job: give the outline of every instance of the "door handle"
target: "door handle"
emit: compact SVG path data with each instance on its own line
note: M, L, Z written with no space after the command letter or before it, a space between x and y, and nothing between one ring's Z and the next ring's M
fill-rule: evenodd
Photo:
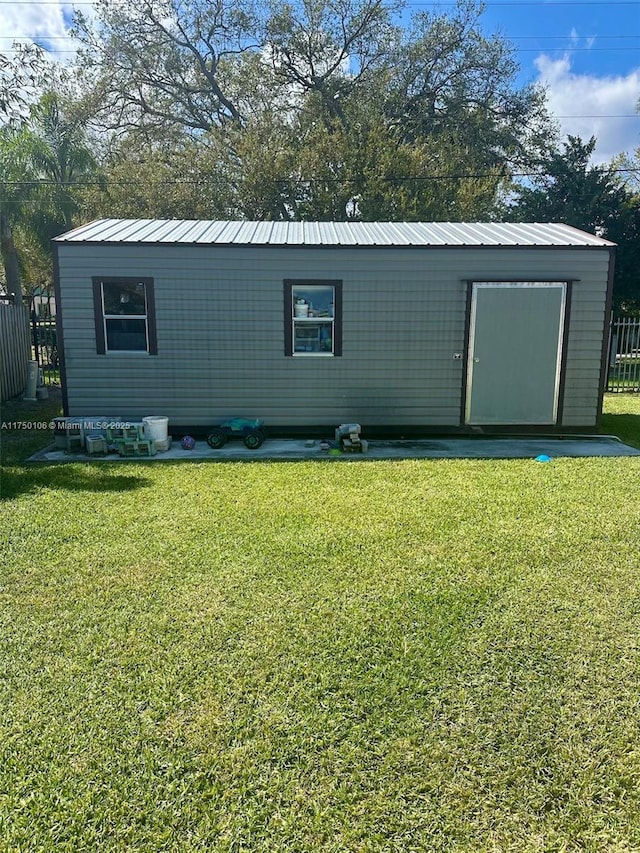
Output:
M477 357L473 357L473 362L477 364L478 363L480 362L480 359Z

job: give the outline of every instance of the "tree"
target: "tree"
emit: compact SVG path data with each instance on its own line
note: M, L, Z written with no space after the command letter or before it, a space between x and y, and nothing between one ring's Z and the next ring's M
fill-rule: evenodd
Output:
M123 138L111 147L104 160L102 168L102 181L88 184L77 195L80 210L84 219L108 217L137 218L228 218L233 216L230 182L226 173L221 167L214 142L201 141L197 144L187 136L175 135L163 144L141 145L136 135Z
M95 161L87 145L78 119L66 113L60 95L49 91L35 104L31 106L29 116L21 125L7 125L0 130L0 252L2 256L7 293L17 302L23 301L24 297L21 281L21 264L18 244L29 245L34 238L49 256L51 238L72 226L72 218L77 209L74 187L77 182L97 175ZM25 232L21 240L16 241L16 234L20 231Z
M44 73L44 63L42 51L36 45L13 44L14 57L0 53L0 252L4 274L4 290L17 302L22 302L22 291L20 281L20 265L14 237L15 225L24 215L32 190L29 156L32 141L25 125L25 118L31 101Z
M294 109L303 104L307 96L315 94L322 107L321 113L329 130L335 122L343 126L348 125L348 115L343 108L343 102L356 91L362 91L364 85L378 69L388 64L392 45L397 42L399 31L392 21L394 13L398 11L399 3L386 4L380 0L302 0L297 3L280 0L273 8L266 25L264 38L266 54L271 60L275 78L290 92L289 108Z
M72 227L74 215L77 211L78 205L74 190L77 184L87 179L95 179L98 174L97 163L87 141L85 131L79 118L67 106L56 92L46 92L31 110L31 123L32 143L30 156L34 171L39 175L41 204L38 213L31 219L47 243L50 238Z
M640 194L628 194L621 206L619 217L611 223L607 231L607 238L617 243L614 284L614 302L613 307L616 315L640 316Z
M23 44L15 42L12 48L14 56L10 57L0 51L0 126L18 123L24 118L28 111L30 103L40 86L44 72L44 59L42 50L39 46L32 44Z
M291 98L286 121L298 143L295 156L296 170L280 180L288 198L284 204L295 218L417 219L422 218L494 218L503 191L510 184L510 172L544 152L553 134L544 105L543 91L531 87L520 91L514 85L515 66L508 46L499 40L484 40L478 29L478 9L463 3L450 15L416 15L411 31L403 37L400 30L387 28L383 51L377 40L365 55L367 61L353 71L345 63L336 38L331 41L330 60L321 65L322 29L315 40L306 21L289 30L295 48L286 51ZM282 77L284 69L274 66L274 73Z
M590 161L596 146L596 140L593 136L586 144L579 137L569 136L562 152L555 152L538 162L539 176L533 179L531 186L522 186L517 189L517 201L511 210L520 221L559 221L596 234L603 234L618 216L626 197L625 191L611 167L591 166Z
M221 124L241 121L239 109L227 92L227 72L243 53L254 48L255 16L249 0L215 0L146 0L133 4L123 4L117 0L98 0L95 18L90 19L78 12L75 17L74 35L85 45L79 56L85 76L92 87L91 98L95 116L106 127L114 130L183 128L193 134L199 134Z
M464 215L490 217L514 167L541 154L552 135L541 89L516 87L512 48L500 38L485 39L478 24L482 8L464 0L449 14L416 14L407 33L396 24L394 0L278 0L230 5L194 0L147 0L132 7L112 0L102 0L94 23L78 16L77 33L86 46L80 58L89 97L101 122L146 151L165 150L166 137L178 139L178 151L187 137L209 157L216 153L217 175L228 181L228 207L244 215L261 213L280 218L454 218Z
M18 304L24 302L20 277L20 264L14 233L17 226L27 220L32 210L30 204L33 200L35 188L35 178L30 157L33 146L33 139L28 129L6 125L0 129L0 250L4 271L4 281L6 293Z
M557 151L539 162L539 175L533 179L530 186L520 186L517 190L517 199L509 212L509 218L519 221L561 222L611 240L618 244L614 285L614 307L617 312L633 312L640 309L640 282L638 278L638 250L640 230L640 212L639 199L628 191L614 166L591 166L590 161L596 147L596 140L593 136L586 144L580 137L568 136L563 152Z
M389 97L384 109L405 142L417 142L426 138L442 138L459 143L464 140L468 151L473 154L479 173L485 167L517 165L546 149L544 139L549 137L550 123L544 104L544 91L531 85L520 89L514 84L518 69L512 46L499 36L486 37L481 28L482 7L468 0L462 0L450 15L420 12L414 15L411 25L395 51Z
M609 238L618 244L616 256L616 283L614 295L614 309L618 315L640 316L640 147L631 156L623 155L614 159L611 166L618 171L619 179L626 192L626 198L622 207L620 219L608 231Z

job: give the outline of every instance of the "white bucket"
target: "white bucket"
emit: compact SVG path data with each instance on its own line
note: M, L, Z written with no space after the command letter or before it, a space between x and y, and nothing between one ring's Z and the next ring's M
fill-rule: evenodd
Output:
M168 417L158 416L149 416L147 417L143 417L142 421L144 425L144 431L145 435L149 440L153 440L161 442L165 442L168 437Z

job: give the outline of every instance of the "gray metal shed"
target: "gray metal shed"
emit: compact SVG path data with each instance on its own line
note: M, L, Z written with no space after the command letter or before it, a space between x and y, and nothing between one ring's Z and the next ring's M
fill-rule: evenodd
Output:
M171 429L201 430L227 416L261 417L272 430L286 435L355 420L373 435L476 430L591 429L597 425L602 401L615 244L561 224L443 223L327 223L101 220L71 231L55 239L58 328L67 416L111 413L133 419L152 414L169 416Z

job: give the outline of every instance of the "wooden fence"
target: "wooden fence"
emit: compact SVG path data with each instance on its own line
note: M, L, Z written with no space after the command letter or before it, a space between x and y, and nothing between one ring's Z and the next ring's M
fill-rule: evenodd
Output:
M635 318L612 319L610 335L610 352L608 376L606 390L610 392L640 392L640 319Z
M25 390L27 377L27 368L31 355L31 342L29 324L29 313L26 306L0 303L0 402L4 401L19 395Z

